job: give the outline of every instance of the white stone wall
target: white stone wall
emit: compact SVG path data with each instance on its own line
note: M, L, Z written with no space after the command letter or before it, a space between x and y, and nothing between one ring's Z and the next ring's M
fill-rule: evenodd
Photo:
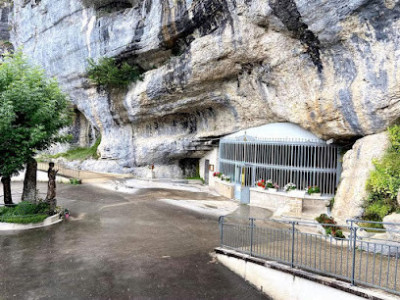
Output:
M214 188L217 193L227 198L232 199L234 198L234 185L230 183L222 181L218 179L214 181Z
M272 211L275 217L283 216L290 217L304 217L313 219L322 213L326 213L327 211L326 205L330 198L330 197L307 195L302 191L282 192L278 192L260 189L258 188L250 188L250 205L267 209Z
M232 257L220 254L217 254L218 261L224 265L273 299L278 300L296 299L297 300L335 300L344 299L348 300L365 299L360 297L329 286L325 285L284 272Z
M209 173L209 186L214 187L216 178L213 177L213 173L218 171L218 158L219 148L215 148L214 150L208 152L204 157L200 159L199 168L200 175L204 180L205 168L205 162L208 158L210 165L214 165L214 171L208 171Z

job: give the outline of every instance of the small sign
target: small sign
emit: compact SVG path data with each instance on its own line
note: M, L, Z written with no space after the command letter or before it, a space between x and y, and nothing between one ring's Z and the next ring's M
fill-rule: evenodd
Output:
M214 170L214 165L210 164L209 167L209 171L213 172Z

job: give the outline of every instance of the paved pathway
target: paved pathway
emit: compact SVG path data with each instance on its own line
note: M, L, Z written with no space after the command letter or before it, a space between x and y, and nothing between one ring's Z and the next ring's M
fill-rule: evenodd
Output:
M18 233L0 235L0 299L265 299L262 295L229 270L218 264L209 254L218 243L218 227L216 218L197 213L156 200L159 199L208 199L217 201L222 199L202 193L156 189L139 190L133 195L115 192L85 185L80 186L58 185L59 203L72 211L72 217L69 221L47 228ZM21 183L13 183L14 192L21 188ZM41 191L45 190L45 185L40 185Z

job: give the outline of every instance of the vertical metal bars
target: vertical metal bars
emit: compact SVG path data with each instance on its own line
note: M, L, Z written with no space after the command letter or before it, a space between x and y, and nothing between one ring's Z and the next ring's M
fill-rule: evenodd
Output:
M363 285L381 289L395 294L400 295L400 284L398 278L399 271L398 266L400 242L389 240L377 240L371 239L367 241L361 239L357 233L359 229L353 222L348 226L340 226L343 230L352 233L347 237L336 237L298 231L299 226L305 226L303 222L298 221L280 222L278 227L273 221L258 220L254 218L234 220L230 218L221 217L219 221L221 247L232 249L253 256L277 261L290 266L344 280L353 285ZM326 226L339 226L330 224L322 224ZM309 223L307 226L316 226Z
M250 141L223 139L220 142L220 148L219 171L230 177L234 181L236 167L245 165L251 170L245 174L250 177L246 182L246 186L255 186L256 181L260 179L266 180L270 179L281 187L285 186L289 182L296 184L297 188L303 190L308 188L308 186L318 186L323 194L333 195L338 184L341 169L340 160L340 148L336 146L323 143L314 143L298 141L265 141L258 139Z

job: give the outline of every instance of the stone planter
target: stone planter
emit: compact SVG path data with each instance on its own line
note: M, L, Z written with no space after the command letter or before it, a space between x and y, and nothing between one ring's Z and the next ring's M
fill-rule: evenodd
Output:
M290 190L286 192L288 193L288 194L292 196L300 197L304 197L305 195L305 191L299 190Z
M313 193L309 196L317 197L321 197L321 193Z
M257 190L261 190L265 191L266 189L265 188L260 186L256 186Z

